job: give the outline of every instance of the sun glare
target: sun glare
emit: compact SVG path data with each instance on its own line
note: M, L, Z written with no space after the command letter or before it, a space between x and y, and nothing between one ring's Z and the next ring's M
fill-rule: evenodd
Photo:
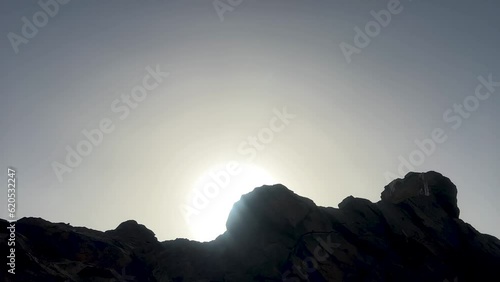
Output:
M195 186L194 200L197 200L201 207L197 215L193 215L190 223L191 233L194 239L198 241L211 241L226 231L226 221L234 203L238 201L242 195L252 191L256 187L275 184L275 181L269 172L264 169L254 165L246 164L237 164L233 162L229 162L228 164L218 165L211 168L204 172Z

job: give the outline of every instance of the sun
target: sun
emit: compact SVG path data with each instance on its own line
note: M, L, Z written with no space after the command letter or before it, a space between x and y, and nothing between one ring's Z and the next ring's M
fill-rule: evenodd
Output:
M196 201L197 214L192 216L189 225L192 237L198 241L210 241L225 232L226 228L225 224L234 203L238 201L242 195L252 191L256 187L275 184L275 180L268 171L258 166L251 164L239 164L235 162L227 162L229 163L216 165L203 173L195 184L194 191L191 201Z

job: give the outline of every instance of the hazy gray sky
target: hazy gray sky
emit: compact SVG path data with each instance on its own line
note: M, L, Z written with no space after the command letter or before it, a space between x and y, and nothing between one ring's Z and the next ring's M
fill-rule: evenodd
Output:
M0 141L0 159L4 171L10 165L18 170L17 217L31 216L102 230L114 229L123 220L134 219L152 229L160 240L182 237L207 240L222 232L226 214L233 201L256 185L282 183L298 194L310 198L318 205L334 207L348 195L378 201L389 175L399 176L398 167L405 160L417 171L437 170L457 184L461 218L483 232L500 237L499 210L496 202L500 197L500 153L498 149L500 134L500 22L498 1L350 1L284 1L226 0L214 1L68 1L42 1L0 1L0 60L1 64ZM90 143L92 152L69 165L67 146L76 151L79 143L85 153ZM94 146L81 131L94 132ZM192 204L200 191L207 201L197 199L201 209ZM94 130L101 127L104 131L102 141ZM6 208L6 193L0 193L0 200ZM219 183L208 176L209 172L219 175ZM189 224L185 221L186 211L192 211ZM229 175L230 184L224 187L225 174ZM6 183L6 172L0 175L1 182ZM4 207L0 215L5 219L8 213ZM421 150L415 140L426 143ZM434 136L434 146L426 140Z

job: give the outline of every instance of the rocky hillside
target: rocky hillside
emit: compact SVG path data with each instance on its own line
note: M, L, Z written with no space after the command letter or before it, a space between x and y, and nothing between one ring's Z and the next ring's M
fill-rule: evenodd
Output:
M460 219L457 204L457 189L449 179L436 172L410 173L403 179L396 179L384 188L379 202L373 203L365 199L350 196L342 201L337 208L315 206L313 201L297 195L282 185L263 186L244 196L235 204L227 221L227 231L212 242L202 243L181 239L159 242L152 231L134 221L123 222L114 230L102 232L60 223L53 223L37 218L23 218L16 223L16 280L10 274L1 281L227 281L450 281L496 281L500 275L500 241L493 236L482 234ZM7 242L9 224L3 219L0 223L0 241ZM2 277L8 272L5 261L0 267ZM7 254L9 248L2 242L0 253Z

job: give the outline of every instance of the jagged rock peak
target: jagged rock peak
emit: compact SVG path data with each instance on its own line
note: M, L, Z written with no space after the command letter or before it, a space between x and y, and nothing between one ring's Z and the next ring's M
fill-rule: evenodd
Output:
M114 236L133 239L145 241L146 242L157 241L156 237L153 231L152 231L145 226L136 222L135 220L128 220L121 223L116 229L107 231L105 232Z
M434 201L444 209L445 209L451 218L459 218L459 209L457 205L457 189L450 179L435 171L424 172L426 173L409 172L403 179L399 178L394 180L385 186L384 190L381 194L381 201L397 204L409 199L420 201L429 200Z
M229 215L226 225L228 232L239 233L244 231L247 235L255 231L257 226L261 228L270 227L275 230L283 230L289 228L293 228L313 209L317 207L312 200L299 196L280 183L275 185L266 185L256 188L250 193L243 195L239 201L235 203Z

